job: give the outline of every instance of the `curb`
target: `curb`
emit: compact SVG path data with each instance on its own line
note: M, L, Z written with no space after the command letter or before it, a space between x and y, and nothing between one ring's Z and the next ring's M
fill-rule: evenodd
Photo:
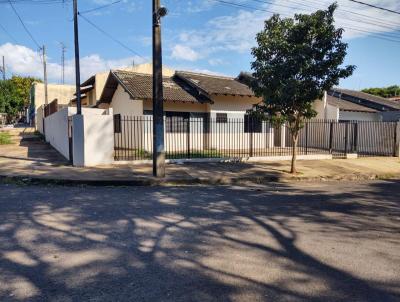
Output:
M333 177L323 177L325 176L313 177L283 176L269 176L247 177L222 177L206 178L202 177L196 178L171 178L159 179L150 177L146 178L137 178L114 180L116 179L95 180L91 179L87 180L71 179L53 179L41 177L21 176L8 176L0 175L0 184L42 185L83 186L172 186L207 185L241 185L258 184L279 183L302 182L318 182L341 181L357 181L380 180L391 180L400 179L400 174L349 174L347 175L337 175Z

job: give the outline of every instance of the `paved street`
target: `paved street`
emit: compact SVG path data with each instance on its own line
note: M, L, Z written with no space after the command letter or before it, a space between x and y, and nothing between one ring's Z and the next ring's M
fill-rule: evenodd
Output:
M0 185L0 301L400 301L400 181L376 181L362 183L353 182L300 183L247 187L81 187Z

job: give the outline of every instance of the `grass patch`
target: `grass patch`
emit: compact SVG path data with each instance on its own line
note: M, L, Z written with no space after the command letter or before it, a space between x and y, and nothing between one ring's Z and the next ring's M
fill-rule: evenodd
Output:
M10 134L7 132L0 132L0 145L2 145L11 144L12 142Z

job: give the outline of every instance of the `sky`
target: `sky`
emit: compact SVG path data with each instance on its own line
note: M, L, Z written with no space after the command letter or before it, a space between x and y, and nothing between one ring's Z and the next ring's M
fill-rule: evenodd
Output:
M264 21L274 13L278 13L285 17L290 17L297 13L306 13L325 8L333 2L325 0L224 0L160 0L168 10L168 14L162 21L163 61L164 65L176 69L236 76L242 71L249 71L252 58L251 49L255 44L255 34L262 30ZM27 34L7 0L0 0L0 56L5 55L7 76L16 75L43 77L42 63L38 51L39 46L46 44L49 82L61 83L61 42L66 45L65 62L65 83L74 83L74 54L72 8L72 0L12 0L13 4L35 41ZM79 31L81 74L82 81L95 73L151 61L151 0L78 0L78 9L85 18L79 18ZM339 7L335 17L337 26L345 28L344 41L348 43L348 53L345 63L356 65L357 69L351 77L340 82L342 88L358 89L400 84L400 15L387 12L358 4L348 0L338 0ZM400 11L400 0L363 0L365 2L394 10ZM125 47L96 29L86 19L93 23L115 39L121 42ZM84 12L107 4L111 5L101 9ZM225 2L236 3L247 7L233 6Z

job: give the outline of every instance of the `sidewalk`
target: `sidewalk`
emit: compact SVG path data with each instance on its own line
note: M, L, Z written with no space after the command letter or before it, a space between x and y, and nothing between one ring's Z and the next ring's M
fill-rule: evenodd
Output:
M299 174L295 176L288 173L290 166L290 161L258 163L203 163L169 164L166 168L166 178L161 180L153 178L151 165L116 165L91 168L81 168L73 167L51 147L35 138L31 133L20 134L15 128L13 135L15 144L0 146L0 177L4 180L11 179L26 182L42 182L62 184L118 185L197 184L237 184L249 182L261 183L275 181L285 182L290 181L362 180L373 179L400 178L400 158L384 157L349 159L298 161ZM18 141L18 136L23 139Z

